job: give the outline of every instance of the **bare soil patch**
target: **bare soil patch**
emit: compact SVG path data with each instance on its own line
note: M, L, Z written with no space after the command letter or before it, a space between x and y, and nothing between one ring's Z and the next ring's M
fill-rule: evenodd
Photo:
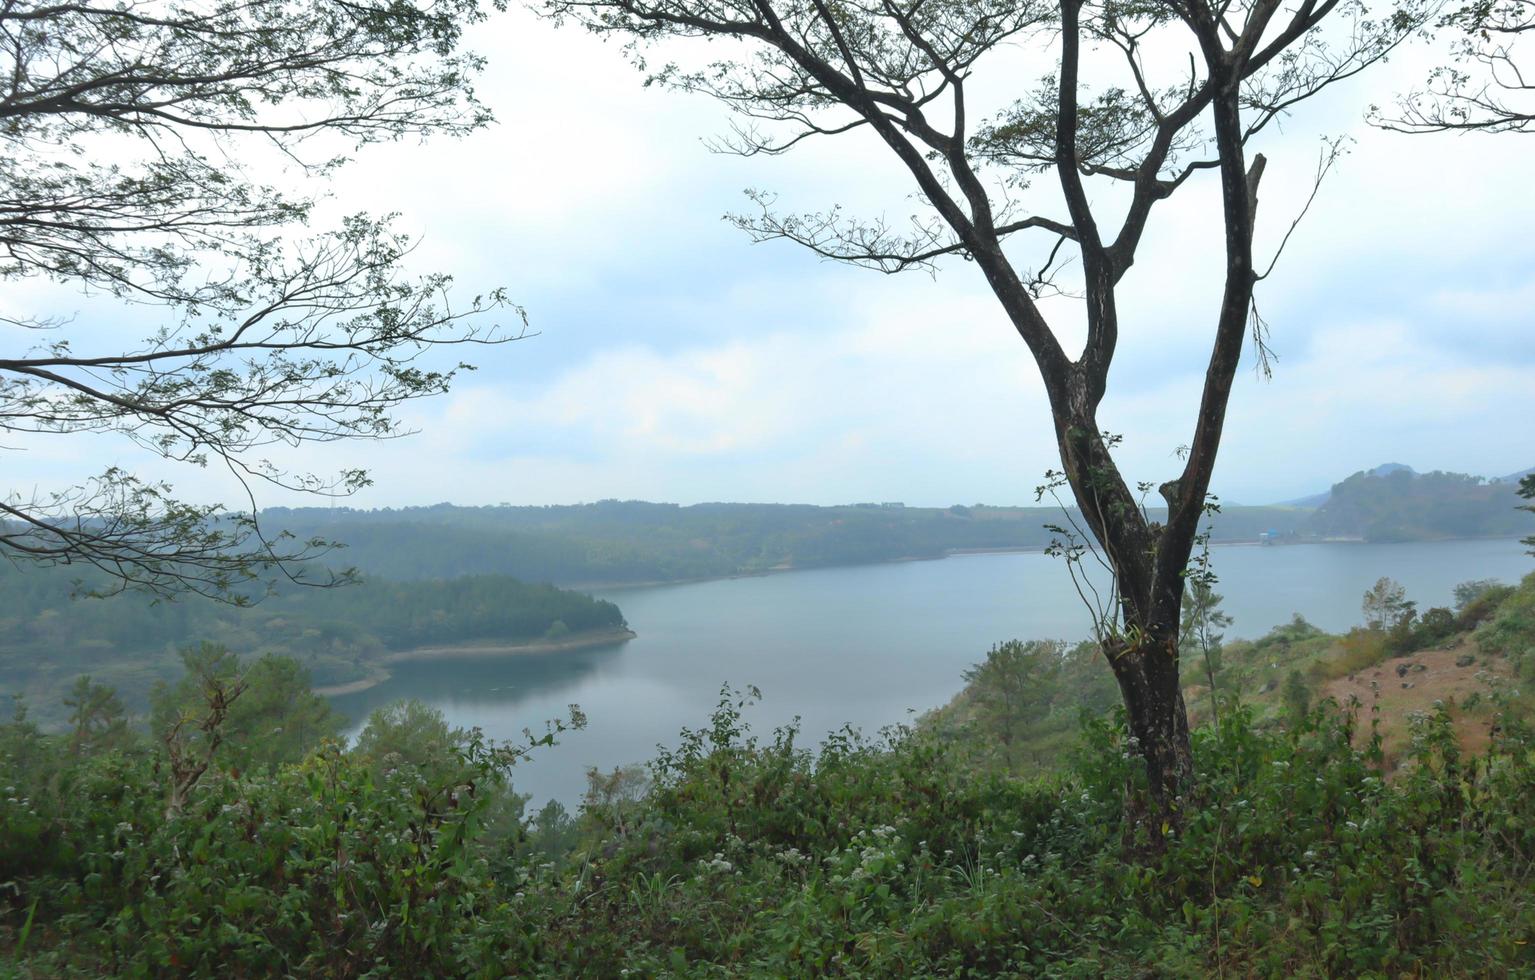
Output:
M1349 676L1325 683L1321 693L1345 705L1350 697L1358 698L1366 711L1377 707L1387 764L1393 766L1407 746L1410 734L1409 719L1415 713L1432 713L1437 701L1452 707L1452 715L1463 752L1484 752L1490 741L1491 716L1486 710L1460 708L1473 693L1485 697L1496 683L1509 677L1509 668L1504 658L1483 655L1472 641L1465 639L1450 647L1421 651L1402 658L1393 658Z

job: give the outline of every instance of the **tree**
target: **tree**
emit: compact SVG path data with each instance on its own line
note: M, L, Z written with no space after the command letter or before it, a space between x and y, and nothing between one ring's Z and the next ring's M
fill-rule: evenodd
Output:
M69 749L73 755L91 754L126 744L131 737L122 703L114 688L92 682L89 676L81 675L63 702L70 710L68 721L70 726Z
M1528 474L1521 479L1517 492L1521 498L1535 502L1535 474ZM1529 547L1531 555L1535 555L1535 534L1521 539L1521 543ZM1519 509L1535 514L1535 503L1520 506Z
M1522 36L1535 34L1535 0L1474 0L1453 8L1441 18L1440 25L1459 33L1453 51L1454 63L1433 69L1424 88L1410 93L1399 102L1397 115L1389 117L1374 109L1375 122L1385 128L1411 133L1455 131L1535 132L1535 64L1522 63L1515 46Z
M1005 759L1010 765L1014 763L1013 746L1021 731L1031 722L1038 722L1050 711L1052 699L1058 693L1059 677L1065 656L1065 644L1060 641L1011 641L992 646L984 660L966 669L962 675L972 693L977 713L987 732L993 734L1002 745Z
M1287 675L1282 688L1282 701L1293 723L1300 724L1309 710L1311 702L1311 692L1302 673L1298 670L1291 670Z
M1197 650L1201 653L1209 686L1212 717L1219 722L1219 706L1216 688L1216 674L1220 670L1224 631L1232 625L1234 619L1221 608L1224 597L1213 590L1213 581L1207 576L1190 578L1184 593L1180 629L1180 650Z
M176 704L167 697L164 687L158 687L154 695L155 709L152 726L165 747L169 773L169 787L165 818L170 819L182 813L199 781L213 765L228 734L226 727L230 714L248 688L237 670L237 662L221 648L205 644L183 653L194 698L192 703Z
M464 743L467 733L460 729L450 727L442 713L418 700L409 699L390 703L374 710L358 736L354 751L381 769L405 764L419 770L438 770L452 768L458 764L457 749Z
M889 272L932 268L948 255L973 262L1038 366L1048 400L1063 474L1114 578L1111 608L1100 629L1101 649L1115 674L1156 803L1168 809L1192 773L1188 722L1180 688L1178 637L1184 574L1202 515L1237 368L1250 338L1265 365L1264 326L1254 306L1254 286L1274 268L1255 254L1254 235L1263 157L1248 150L1289 109L1379 60L1424 22L1424 9L1402 5L1380 21L1339 0L1188 0L1160 5L1091 0L832 2L828 0L544 0L546 12L627 39L642 66L646 42L703 38L731 43L727 56L696 70L671 63L650 71L650 81L717 97L746 118L721 148L747 155L781 153L812 137L868 132L895 155L929 210L906 225L850 218L837 208L808 216L778 213L771 194L753 193L754 211L733 220L757 240L788 239L825 257ZM1204 384L1181 470L1159 487L1168 509L1165 522L1153 522L1124 476L1098 418L1120 334L1119 288L1133 265L1157 205L1207 172L1217 176L1224 241L1223 281ZM1075 253L1087 335L1074 358L1039 302L1056 288L1063 260ZM1027 77L1001 114L984 121L969 94L985 60L989 79ZM1023 207L1038 176L1053 174L1059 211ZM1337 158L1334 144L1320 157L1318 180ZM1328 21L1342 22L1330 37L1321 30Z
M255 168L282 165L313 181L330 176L356 145L413 134L465 132L488 119L469 86L480 60L458 49L463 27L483 16L476 0L214 0L210 3L43 3L21 0L0 7L0 122L0 278L44 280L156 309L164 322L137 346L72 342L67 318L7 309L0 323L43 342L0 356L0 431L54 436L113 432L168 460L225 467L249 490L261 482L320 494L347 493L368 482L358 469L331 476L290 472L261 457L267 446L401 435L392 413L404 401L445 391L463 366L421 361L430 348L509 339L475 315L505 302L498 292L456 309L446 302L447 276L406 279L400 266L411 244L380 220L356 215L331 232L294 243L315 199L277 190L254 177ZM240 602L251 579L278 574L325 584L335 576L303 572L294 562L323 553L328 543L267 534L257 521L253 497L234 510L179 500L169 486L115 467L76 487L0 496L0 555L12 561L93 566L110 574L111 590L135 586L162 597L189 590Z
M326 699L313 693L309 671L291 657L265 655L246 666L224 646L205 642L181 651L186 674L175 686L160 685L151 693L151 731L162 734L207 708L207 690L215 684L241 689L241 696L230 704L222 722L219 761L243 769L256 765L269 767L303 758L325 738L338 736L343 720L334 713Z
M1475 602L1493 591L1504 587L1497 579L1478 579L1460 583L1453 587L1453 593L1456 613L1462 613Z
M1410 617L1414 604L1407 599L1405 587L1387 577L1382 577L1363 595L1362 608L1366 625L1368 629L1389 632Z

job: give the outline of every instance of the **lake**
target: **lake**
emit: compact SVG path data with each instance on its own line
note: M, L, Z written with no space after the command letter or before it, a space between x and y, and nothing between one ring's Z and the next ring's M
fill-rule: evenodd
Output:
M601 593L619 604L638 638L614 647L500 659L439 660L395 665L392 680L367 691L334 699L337 708L359 723L375 706L412 696L440 708L454 726L478 726L495 739L514 739L579 703L590 723L516 769L515 784L538 804L552 797L572 806L584 792L586 766L606 768L649 759L658 743L674 744L680 726L704 727L723 684L759 686L764 699L745 716L760 736L798 715L808 742L847 723L872 732L947 702L962 687L961 672L996 642L1014 638L1086 639L1090 621L1060 560L1036 552L956 556L942 560L831 568ZM1235 620L1228 637L1258 637L1296 612L1330 632L1359 625L1361 594L1383 574L1400 581L1420 607L1450 604L1454 584L1479 577L1514 583L1535 565L1517 540L1478 540L1374 545L1345 543L1217 547L1211 550L1225 609Z

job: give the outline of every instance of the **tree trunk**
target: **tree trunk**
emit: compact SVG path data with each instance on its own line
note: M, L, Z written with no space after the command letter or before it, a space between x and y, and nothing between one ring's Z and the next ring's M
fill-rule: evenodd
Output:
M1184 580L1181 574L1193 545L1190 537L1176 574L1166 574L1158 561L1168 545L1166 525L1150 523L1113 461L1108 447L1091 414L1077 413L1074 422L1058 427L1060 450L1067 477L1086 522L1117 580L1119 623L1100 623L1100 645L1119 686L1136 750L1145 762L1152 801L1159 812L1170 817L1193 774L1189 726L1180 683L1179 629Z
M1177 649L1178 638L1175 630L1167 635L1155 636L1142 633L1133 647L1119 640L1106 643L1104 649L1116 676L1127 712L1134 747L1146 764L1149 789L1157 809L1164 814L1171 814L1193 775L1193 764L1187 713L1182 694Z

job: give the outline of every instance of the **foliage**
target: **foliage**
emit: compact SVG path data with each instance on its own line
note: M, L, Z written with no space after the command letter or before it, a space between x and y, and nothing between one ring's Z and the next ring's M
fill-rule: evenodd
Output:
M1535 501L1535 474L1528 474L1521 479L1518 490L1519 496L1526 500ZM1535 555L1535 534L1522 539L1522 543L1530 547L1530 553ZM1535 515L1535 503L1521 505L1518 509Z
M63 570L30 569L24 572L0 566L0 583L9 601L0 615L0 692L26 691L40 709L39 722L56 725L62 721L56 699L75 674L88 673L116 688L130 713L144 712L156 684L174 681L183 666L176 650L208 641L259 666L258 657L269 653L297 661L316 684L331 685L368 677L389 654L419 647L472 643L512 644L558 638L555 624L563 622L570 632L614 631L624 627L624 617L616 605L581 594L498 576L404 583L368 579L345 588L307 589L289 587L253 606L237 607L193 597L157 605L140 595L129 594L88 601L72 600L72 578Z
M1452 592L1456 614L1463 613L1474 603L1499 590L1507 590L1508 587L1493 579L1478 579L1460 583L1455 586Z
M1369 541L1387 542L1441 538L1514 536L1521 529L1513 507L1516 501L1514 486L1507 481L1491 481L1463 474L1442 472L1419 474L1404 468L1387 472L1361 471L1333 486L1326 502L1307 518L1304 529L1309 535L1359 537Z
M1482 650L1507 657L1515 668L1515 675L1527 685L1535 682L1535 573L1525 577L1518 587L1498 604L1495 612L1477 628L1475 636Z
M1466 131L1529 133L1535 129L1535 85L1531 81L1528 52L1517 49L1520 39L1535 30L1535 3L1530 0L1473 0L1447 6L1439 24L1457 33L1453 63L1437 66L1430 74L1424 87L1401 98L1396 116L1390 118L1375 109L1376 123L1385 127L1411 133Z
M69 696L64 699L64 705L70 709L68 720L70 728L70 751L75 754L101 752L121 745L128 739L128 729L123 706L114 689L92 682L88 675L81 675L76 681Z
M443 768L454 760L455 750L468 734L463 730L449 727L441 712L413 699L390 703L375 710L358 736L355 749L357 755L373 764L380 771L403 767L426 771Z
M1220 608L1224 597L1214 591L1214 576L1210 568L1207 548L1194 559L1200 573L1190 576L1184 592L1179 645L1180 653L1191 656L1198 650L1208 684L1212 716L1218 719L1219 711L1218 677L1222 670L1222 655L1225 631L1234 620Z
M1293 719L1302 719L1311 707L1311 693L1304 676L1299 670L1291 670L1287 675L1282 690L1282 699L1285 709Z
M1070 647L1062 641L1009 641L994 646L983 660L962 673L967 685L949 704L922 717L921 726L956 740L957 752L967 757L971 765L1017 772L1041 772L1053 769L1064 750L1075 743L1082 715L1101 715L1119 700L1112 675L1104 669L1098 645L1087 641Z
M1376 630L1355 628L1339 639L1337 655L1329 660L1325 676L1334 677L1350 675L1381 663L1388 655L1388 638Z
M1382 577L1363 595L1362 608L1365 618L1365 625L1369 629L1389 632L1412 617L1414 604L1407 599L1405 588L1390 578Z
M979 722L999 739L1009 765L1014 765L1013 750L1020 729L1048 712L1059 685L1059 674L1067 647L1062 641L1035 641L1024 643L1015 640L991 647L984 660L963 672L962 677L975 691L973 703Z
M499 292L454 307L446 301L447 276L408 279L401 268L412 245L380 220L356 214L327 232L300 239L319 189L355 146L409 135L467 132L489 119L471 93L480 59L459 49L464 29L484 16L477 0L358 4L336 0L219 0L195 4L45 3L25 0L0 8L0 66L7 79L0 175L5 234L0 280L44 280L122 304L146 304L161 321L138 343L81 335L68 318L23 308L7 309L6 324L37 331L38 345L0 359L0 430L53 438L111 432L167 460L224 468L246 487L263 482L303 492L345 495L369 482L360 470L321 475L286 471L265 456L272 445L400 435L395 412L407 400L445 392L464 365L422 356L437 346L501 342L511 336L469 319L505 302ZM328 552L329 542L274 533L262 526L252 504L235 510L180 500L170 487L114 465L83 484L0 497L0 555L12 562L79 565L101 572L100 592L136 588L164 598L190 591L242 603L267 580L303 576L299 562ZM287 172L301 179L285 193L256 176ZM338 579L310 571L308 581L323 585Z
M1253 641L1238 640L1223 645L1220 682L1229 699L1239 701L1256 699L1278 689L1291 669L1308 662L1317 662L1331 657L1338 639L1316 627L1299 614L1295 614L1290 622L1278 625L1267 634Z
M364 573L399 581L496 574L569 586L682 580L761 572L788 567L813 567L932 557L973 550L1044 548L1052 537L1043 525L1060 518L1054 508L985 506L936 508L871 503L834 506L710 503L688 505L608 500L582 505L473 507L446 505L365 511L345 508L270 509L266 517L303 535L347 541L346 560ZM1253 541L1266 530L1297 531L1310 511L1283 507L1231 507L1212 519L1214 541ZM1153 519L1161 519L1163 510L1150 508Z
M237 680L245 687L223 723L224 742L220 758L224 765L242 769L299 761L325 739L338 737L342 722L324 698L312 693L309 671L295 659L267 654L245 667L237 656L221 646L206 642L180 651L186 674L175 686L161 683L151 695L150 733L153 738L162 738L180 721L205 710L207 689L211 683L231 684Z
M1325 704L1282 729L1259 730L1246 707L1195 733L1196 785L1177 830L1155 836L1136 800L1146 789L1122 718L1109 716L1085 724L1080 750L1048 777L1025 779L971 764L952 736L896 728L872 740L844 730L812 752L789 727L756 741L745 718L754 696L726 689L712 718L653 760L643 791L632 773L602 778L576 821L555 804L496 829L493 806L520 751L488 745L474 733L450 733L424 710L402 708L375 729L372 750L348 752L327 741L298 762L208 774L179 816L166 815L157 766L145 750L72 755L66 736L43 736L20 718L0 727L0 764L8 774L0 827L0 953L18 975L606 975L1210 975L1480 975L1534 970L1535 903L1524 884L1535 867L1535 736L1511 718L1485 758L1462 758L1443 712L1422 721L1399 777L1381 779L1379 746L1353 710ZM432 743L424 754L394 737L408 729ZM380 768L380 757L424 761Z

